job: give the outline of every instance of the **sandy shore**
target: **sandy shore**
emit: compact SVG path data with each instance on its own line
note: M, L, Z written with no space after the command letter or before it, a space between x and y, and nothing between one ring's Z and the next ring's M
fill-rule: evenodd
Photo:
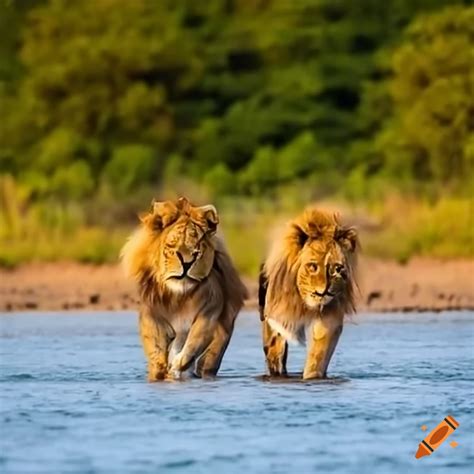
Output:
M0 311L6 312L32 310L129 310L136 309L137 303L134 285L124 279L120 268L115 265L92 266L75 263L53 263L49 264L28 264L13 270L0 269ZM358 307L360 312L399 311L430 311L474 309L474 261L467 260L447 261L440 261L432 259L415 259L403 266L395 262L369 259L363 259L360 266L360 286L361 290ZM247 303L248 308L256 308L257 285L252 279L244 279L250 290L251 297Z

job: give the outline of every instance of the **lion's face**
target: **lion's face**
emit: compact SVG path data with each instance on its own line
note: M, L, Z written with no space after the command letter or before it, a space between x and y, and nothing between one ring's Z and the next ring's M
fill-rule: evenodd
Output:
M351 260L355 251L357 238L354 228L342 228L335 222L334 225L326 225L307 233L303 229L299 229L301 248L296 276L296 284L298 291L306 306L310 308L324 307L338 300L341 301L346 299L353 278L351 274L353 265Z
M345 255L339 244L331 239L324 241L313 241L308 243L304 248L301 254L301 264L298 270L296 283L299 292L306 305L311 308L329 304L334 299L343 296L345 293L347 282L347 260Z
M215 249L212 241L218 222L217 212L213 206L194 207L183 198L175 203L171 201L154 203L152 211L142 218L142 222L150 228L156 235L156 244L151 255L151 264L154 270L156 279L175 292L183 292L205 279L209 274L214 263Z

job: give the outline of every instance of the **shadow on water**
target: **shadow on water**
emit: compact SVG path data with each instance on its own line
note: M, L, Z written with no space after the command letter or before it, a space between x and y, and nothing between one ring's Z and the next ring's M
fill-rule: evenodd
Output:
M302 373L290 373L285 376L271 376L266 374L260 375L253 377L255 380L267 383L282 384L292 384L315 385L336 385L345 383L350 382L350 379L342 377L329 377L317 379L312 379L304 380L302 377Z

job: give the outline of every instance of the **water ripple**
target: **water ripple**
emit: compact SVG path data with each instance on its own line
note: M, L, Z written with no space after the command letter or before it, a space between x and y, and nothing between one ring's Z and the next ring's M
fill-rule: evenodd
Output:
M419 315L387 315L362 319L344 330L327 379L303 381L300 376L305 356L305 348L289 347L289 377L277 378L265 376L258 315L241 316L218 377L212 380L189 379L183 382L146 383L146 366L138 340L135 315L97 314L88 317L30 316L17 315L2 319L3 338L0 347L0 379L2 400L0 404L0 462L2 474L38 472L123 473L252 473L323 472L327 473L372 472L395 474L402 472L427 472L427 463L422 464L412 456L423 435L420 426L434 427L449 412L461 423L453 438L460 441L456 449L443 447L428 459L430 474L470 473L474 457L472 443L474 402L472 398L474 325L473 315L431 315L420 322Z

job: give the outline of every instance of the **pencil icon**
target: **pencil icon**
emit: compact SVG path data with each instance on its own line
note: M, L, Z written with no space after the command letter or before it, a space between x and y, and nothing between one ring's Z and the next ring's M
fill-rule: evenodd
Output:
M418 459L424 456L428 456L432 453L455 431L459 427L459 423L451 416L449 415L431 431L428 436L425 437L419 445L418 449L415 456Z

